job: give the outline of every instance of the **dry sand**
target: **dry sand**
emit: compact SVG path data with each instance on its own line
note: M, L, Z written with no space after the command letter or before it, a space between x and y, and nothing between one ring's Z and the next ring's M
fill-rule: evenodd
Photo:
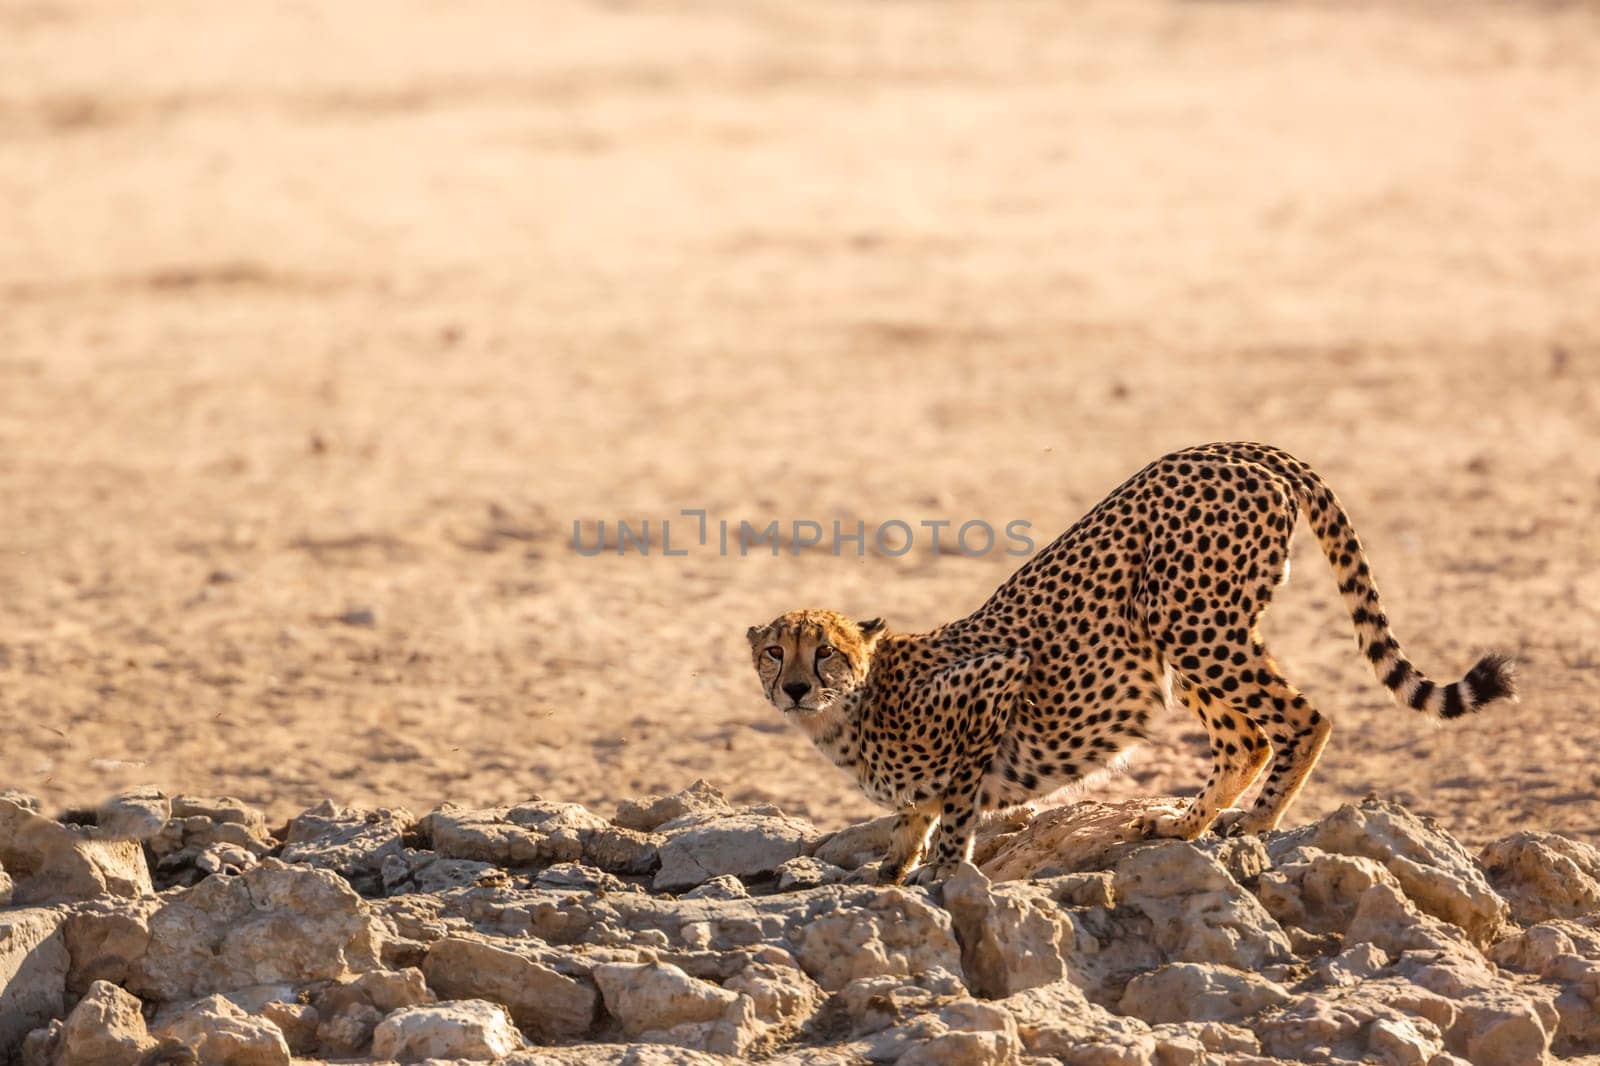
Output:
M570 549L573 519L663 518L694 507L733 521L1028 520L1041 545L1143 462L1179 445L1214 439L1266 439L1311 460L1340 491L1369 547L1389 615L1416 662L1443 681L1494 645L1519 656L1524 700L1446 729L1391 706L1358 657L1329 573L1305 534L1266 631L1289 672L1335 721L1335 736L1295 815L1305 819L1373 790L1435 815L1469 841L1532 824L1600 841L1600 629L1600 17L1589 4L754 2L286 2L17 0L0 11L0 782L67 806L143 781L176 791L233 793L283 815L320 798L416 807L547 795L595 805L707 777L741 801L769 799L830 826L870 808L758 699L743 630L793 605L826 605L924 628L974 608L1018 561L945 555L584 557ZM1191 790L1206 766L1198 731L1176 712L1098 795Z

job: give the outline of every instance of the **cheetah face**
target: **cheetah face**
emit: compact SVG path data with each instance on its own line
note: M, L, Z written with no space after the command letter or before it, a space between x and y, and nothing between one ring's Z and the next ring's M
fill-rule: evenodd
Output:
M803 610L786 613L765 626L751 627L747 633L755 667L768 700L785 714L805 719L825 710L866 680L874 647L886 630L881 618L859 623L835 612L823 610Z

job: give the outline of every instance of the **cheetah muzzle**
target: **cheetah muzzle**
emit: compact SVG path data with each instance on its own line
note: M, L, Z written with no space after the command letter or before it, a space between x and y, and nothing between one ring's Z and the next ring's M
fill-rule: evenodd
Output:
M880 618L861 622L828 610L797 610L747 632L764 695L874 800L897 811L889 852L879 872L884 881L937 880L970 856L980 814L1019 804L1084 778L1145 737L1152 708L1180 702L1201 719L1209 736L1214 766L1204 788L1182 813L1150 818L1143 828L1151 836L1191 839L1206 831L1266 771L1254 804L1224 816L1230 832L1255 833L1276 829L1330 737L1331 725L1286 678L1261 641L1257 623L1287 572L1291 536L1303 512L1335 574L1361 651L1397 702L1429 715L1454 719L1514 693L1510 663L1502 655L1486 655L1459 681L1438 685L1412 666L1391 633L1362 546L1335 494L1309 466L1281 450L1255 443L1203 445L1170 454L1142 469L1019 569L975 613L922 634L890 633ZM914 873L938 827L932 860Z

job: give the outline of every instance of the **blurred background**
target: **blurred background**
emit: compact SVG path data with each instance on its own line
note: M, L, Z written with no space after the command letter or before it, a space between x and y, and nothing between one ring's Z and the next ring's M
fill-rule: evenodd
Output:
M1305 818L1376 789L1477 840L1529 824L1600 840L1600 567L1600 9L1588 4L877 0L450 0L213 3L206 0L7 0L0 15L0 781L60 807L135 784L244 798L283 816L319 800L424 808L545 796L595 805L707 778L741 800L769 799L828 826L869 812L865 801L759 698L743 631L793 606L829 606L916 630L967 614L1018 561L929 554L578 555L571 530L705 509L713 521L1028 521L1041 546L1140 465L1175 447L1212 439L1266 439L1305 457L1336 486L1364 537L1396 632L1425 671L1451 680L1486 646L1519 656L1525 698L1445 730L1391 705L1358 656L1330 574L1305 535L1266 632L1288 672L1335 722L1334 738L1296 813ZM1195 789L1208 766L1201 733L1176 712L1098 795Z

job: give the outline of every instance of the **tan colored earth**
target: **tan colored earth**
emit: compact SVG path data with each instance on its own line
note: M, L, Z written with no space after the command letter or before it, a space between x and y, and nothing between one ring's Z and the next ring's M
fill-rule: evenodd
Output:
M1395 631L1420 667L1450 681L1490 646L1517 655L1524 698L1446 728L1391 705L1358 656L1328 569L1305 534L1266 631L1278 658L1336 724L1334 738L1291 822L1376 790L1431 814L1468 841L1531 825L1600 841L1600 13L1590 4L1325 3L600 0L231 4L186 0L17 0L0 15L0 781L61 808L135 784L238 796L282 816L321 798L415 808L547 796L596 806L707 777L740 801L770 800L830 827L871 810L758 696L743 631L795 605L829 605L911 630L966 614L1019 563L1015 556L931 554L922 521L1025 521L1040 546L1148 459L1190 442L1257 438L1294 450L1333 482L1366 540ZM907 522L919 534L912 552L722 553L692 542L687 507L730 522ZM1197 726L1174 711L1096 796L1193 790L1206 769ZM651 521L650 554L578 554L572 528L623 519Z

